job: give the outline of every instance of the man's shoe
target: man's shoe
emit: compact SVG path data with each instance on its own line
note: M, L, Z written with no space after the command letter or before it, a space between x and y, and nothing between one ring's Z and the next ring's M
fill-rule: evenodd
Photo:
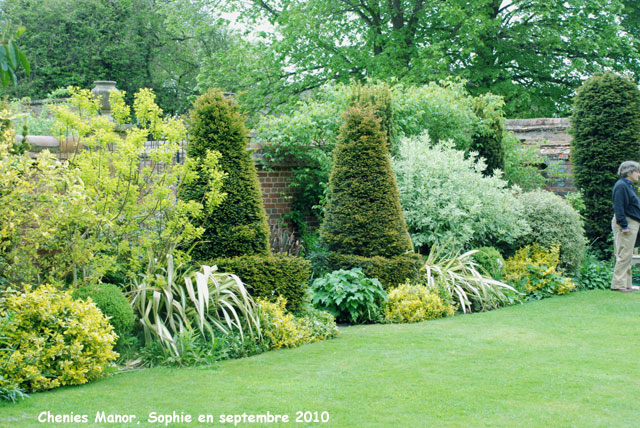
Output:
M625 292L625 293L629 292L633 292L634 291L633 289L625 288L611 288L611 291Z
M630 289L632 291L636 291L640 290L640 286L631 286Z

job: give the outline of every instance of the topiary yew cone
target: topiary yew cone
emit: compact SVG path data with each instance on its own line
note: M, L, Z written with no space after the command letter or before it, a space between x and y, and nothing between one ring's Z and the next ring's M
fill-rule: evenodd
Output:
M596 248L608 249L607 237L611 234L611 220L613 213L611 198L612 188L617 179L617 169L621 162L628 160L639 160L640 152L640 93L636 84L623 77L609 72L589 78L576 93L571 121L573 138L571 152L574 168L574 178L583 195L585 206L585 230L588 238Z
M206 156L207 150L215 150L221 153L220 166L227 175L223 182L222 192L226 193L225 199L205 220L203 225L205 230L200 243L194 247L193 254L196 259L205 260L217 257L230 257L244 255L269 254L269 230L256 169L247 147L248 138L244 120L233 101L224 97L223 93L218 90L211 90L196 100L191 115L190 141L187 147L187 156L195 158L197 163ZM201 201L207 184L201 181L195 181L181 192L182 199Z
M389 156L387 139L374 112L368 108L351 107L344 114L337 145L334 150L334 163L329 182L325 217L320 230L321 238L330 252L370 257L376 256L393 257L413 251L399 200L399 195Z

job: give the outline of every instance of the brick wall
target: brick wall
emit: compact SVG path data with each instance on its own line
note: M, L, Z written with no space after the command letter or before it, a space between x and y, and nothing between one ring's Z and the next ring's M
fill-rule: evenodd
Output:
M262 170L258 169L258 177L260 184L265 209L268 216L269 225L274 225L278 223L283 215L291 211L291 205L293 197L293 192L290 185L292 173L286 166L272 171Z

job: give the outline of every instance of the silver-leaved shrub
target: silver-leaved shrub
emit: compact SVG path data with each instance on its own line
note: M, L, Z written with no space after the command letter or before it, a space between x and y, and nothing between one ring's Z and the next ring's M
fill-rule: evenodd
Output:
M529 232L529 226L523 218L523 205L514 195L518 190L508 188L499 171L491 177L483 175L486 166L483 160L472 155L465 157L464 151L456 150L449 141L432 146L427 133L420 136L401 140L398 156L392 161L400 193L400 198L411 239L416 247L426 250L434 244L445 244L452 240L458 248L467 249L489 245L499 248L513 247L517 240Z

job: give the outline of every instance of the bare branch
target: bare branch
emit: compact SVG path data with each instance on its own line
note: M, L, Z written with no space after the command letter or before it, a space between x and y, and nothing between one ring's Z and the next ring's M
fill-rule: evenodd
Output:
M273 17L278 18L281 12L275 9L269 5L263 0L252 0L254 1L252 2L265 11Z

